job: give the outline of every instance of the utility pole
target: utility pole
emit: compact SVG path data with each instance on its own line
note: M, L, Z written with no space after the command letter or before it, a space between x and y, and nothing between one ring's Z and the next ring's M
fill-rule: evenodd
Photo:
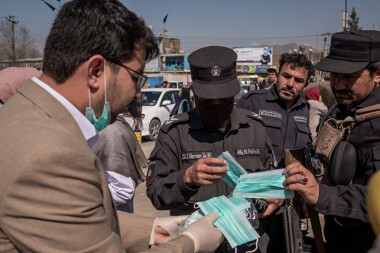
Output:
M18 24L18 21L14 21L14 16L9 16L5 19L11 23L11 40L12 56L12 66L14 66L16 65L15 62L16 61L15 50L14 27L15 24Z
M326 57L328 53L328 38L331 33L325 33L324 36L325 34L324 43L324 51L323 56Z
M343 13L343 29L344 31L347 30L348 26L348 19L347 4L347 0L345 0L345 9Z

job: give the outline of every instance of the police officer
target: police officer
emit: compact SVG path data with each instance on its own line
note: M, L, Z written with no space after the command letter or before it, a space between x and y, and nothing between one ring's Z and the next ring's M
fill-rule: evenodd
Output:
M189 214L194 211L193 203L206 200L216 196L227 195L232 191L221 179L228 169L225 160L216 158L225 151L229 151L234 158L249 172L262 171L270 169L272 162L272 147L261 118L257 114L241 109L234 108L234 96L239 92L240 88L236 72L236 65L237 55L232 49L218 46L210 46L195 51L188 58L190 64L193 83L192 87L194 94L196 105L195 109L183 114L179 114L172 117L162 127L150 158L152 162L148 174L152 174L147 183L147 194L156 208L160 210L170 210L171 215ZM267 209L268 213L276 209L279 201L274 201Z
M380 169L380 117L374 117L354 125L347 133L342 140L346 141L345 149L333 153L332 160L343 154L339 162L331 164L328 169L330 179L333 179L333 175L339 174L344 177L351 171L354 178L349 178L345 184L334 180L334 185L318 185L310 172L300 165L292 164L288 166L285 171L287 178L285 182L290 190L298 191L303 198L318 212L325 215L325 236L329 252L367 252L374 242L375 235L369 223L367 208L365 200L368 181L372 174ZM350 32L334 33L331 40L330 54L315 66L320 70L330 72L330 85L338 104L334 114L336 119L341 120L349 116L354 116L356 111L380 103L380 89L378 88L380 80L380 31L362 31ZM299 183L302 177L309 179L306 184ZM344 156L350 148L351 155ZM343 168L339 164L346 164Z
M272 147L261 117L254 113L246 110L234 108L234 96L241 90L236 71L237 54L231 49L218 46L210 46L195 51L188 58L190 65L193 83L192 87L196 104L196 108L186 113L176 115L163 125L158 136L155 147L150 156L151 163L148 171L147 194L154 206L160 210L170 210L170 215L180 215L189 214L194 211L194 203L206 200L216 196L226 195L233 191L221 179L228 169L225 165L226 160L215 158L227 150L248 172L264 171L272 168ZM260 215L266 217L282 204L283 200L269 200L268 208Z
M313 64L303 55L286 53L281 55L280 62L279 72L276 83L268 90L264 90L252 91L244 95L238 102L237 107L249 110L258 114L264 119L267 130L272 142L278 167L280 168L284 167L284 158L283 149L292 149L303 148L311 143L311 137L308 125L308 104L300 95L304 88L307 87L309 78L314 72Z
M308 84L308 81L311 75L314 74L314 66L303 54L292 54L286 53L280 56L280 65L276 83L268 90L264 89L247 93L238 102L237 107L246 109L254 112L258 114L264 119L267 130L273 145L275 156L275 160L274 164L279 168L285 168L284 155L284 149L293 149L304 148L311 144L311 136L309 128L309 108L307 102L299 95ZM268 247L268 252L286 252L286 247L284 238L283 219L281 214L273 214L269 218L261 222L270 239Z

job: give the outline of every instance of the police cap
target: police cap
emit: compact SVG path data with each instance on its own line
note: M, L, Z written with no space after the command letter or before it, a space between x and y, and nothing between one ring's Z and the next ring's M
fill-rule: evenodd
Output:
M349 31L334 33L331 40L330 52L328 56L316 64L316 68L323 71L338 73L354 73L365 68L368 64L380 61L380 31L370 30L364 31Z
M191 75L193 83L192 85L194 93L201 98L210 99L215 99L231 97L236 95L240 90L240 85L237 78L236 67L237 54L230 48L219 46L208 46L195 51L189 55L188 60L190 65Z

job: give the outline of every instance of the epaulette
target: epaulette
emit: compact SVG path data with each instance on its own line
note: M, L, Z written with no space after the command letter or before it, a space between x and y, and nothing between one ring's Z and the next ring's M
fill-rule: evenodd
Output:
M258 90L254 90L250 91L242 96L242 98L246 99L250 97L250 96L257 95L267 94L268 90L262 89Z
M256 120L265 125L264 119L258 114L254 112L251 111L248 115L248 117L252 118Z
M182 113L180 114L174 115L172 116L162 125L161 130L166 133L170 130L169 129L178 124L182 123L189 122L189 114L187 113Z

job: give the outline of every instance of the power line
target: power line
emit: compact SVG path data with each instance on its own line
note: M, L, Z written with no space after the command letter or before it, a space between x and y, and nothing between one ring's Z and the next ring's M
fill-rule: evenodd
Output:
M284 39L303 38L307 38L319 36L324 36L324 34L315 34L313 35L308 35L290 36L286 36L268 37L269 36L261 37L237 37L231 36L230 38L226 37L207 37L201 36L203 37L195 36L184 36L180 35L176 36L171 36L175 38L188 39L215 39L234 40L267 40Z

